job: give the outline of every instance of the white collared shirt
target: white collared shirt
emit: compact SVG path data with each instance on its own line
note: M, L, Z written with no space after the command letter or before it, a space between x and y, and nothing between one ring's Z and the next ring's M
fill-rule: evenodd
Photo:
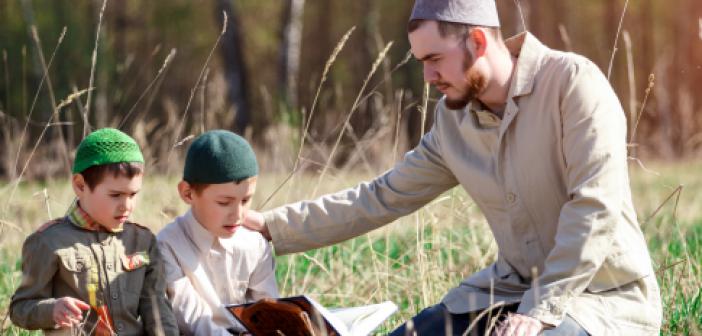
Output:
M279 296L275 277L275 267L270 245L260 234L240 227L230 239L217 238L196 221L190 210L164 228L157 236L159 246L165 262L167 289L181 332L187 335L229 335L228 328L244 331L237 321L224 308L224 304L237 304L256 301L262 298Z

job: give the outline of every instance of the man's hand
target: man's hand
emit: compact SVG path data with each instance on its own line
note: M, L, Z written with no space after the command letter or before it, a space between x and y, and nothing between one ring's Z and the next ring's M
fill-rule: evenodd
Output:
M543 324L538 320L525 315L509 313L507 318L496 329L494 335L497 336L537 336L543 329Z
M82 320L82 311L90 309L89 305L82 301L71 297L62 297L55 302L52 313L54 322L56 323L59 328L70 327L80 324Z
M246 215L243 222L243 226L251 230L259 232L269 241L272 239L265 223L265 219L261 213L253 210L249 210Z

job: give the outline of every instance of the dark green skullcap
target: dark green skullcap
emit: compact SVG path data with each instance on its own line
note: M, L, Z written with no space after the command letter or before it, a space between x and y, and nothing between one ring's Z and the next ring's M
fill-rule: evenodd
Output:
M119 130L112 128L104 128L95 131L86 136L79 145L76 153L73 168L73 174L80 173L93 166L116 163L129 162L133 162L144 163L144 158L138 145L133 138Z
M213 130L204 133L194 140L187 153L184 169L183 180L189 183L206 184L217 184L242 181L251 177L258 175L259 167L253 150L247 141L240 136L232 132L224 130Z

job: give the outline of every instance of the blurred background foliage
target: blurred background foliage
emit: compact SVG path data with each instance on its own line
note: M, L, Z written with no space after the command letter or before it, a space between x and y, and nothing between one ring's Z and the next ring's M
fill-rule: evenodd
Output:
M303 163L307 169L318 169L333 153L335 167L363 164L371 171L388 166L399 154L413 146L431 123L431 109L439 94L431 92L426 124L422 126L422 65L413 60L403 63L409 49L405 28L413 1L387 0L332 1L328 0L183 0L155 1L113 0L106 3L99 36L92 96L86 119L90 127L118 127L136 136L156 170L168 172L187 146L173 146L205 129L228 128L248 136L256 145L265 169L289 170L295 160L305 122L312 116ZM702 97L699 93L702 76L702 0L655 0L497 0L505 38L527 29L552 48L574 51L593 60L609 77L633 126L641 115L631 153L642 158L681 159L697 156L702 148ZM53 106L75 92L88 88L102 0L0 0L0 113L1 177L15 179L29 159L24 178L43 178L67 174L72 151L83 135L87 92L60 110L47 128L54 112ZM332 64L314 111L310 112L326 63L344 34L354 25L355 29ZM390 40L394 43L366 87L357 109L351 108L375 60ZM39 55L48 63L55 48L55 56L48 70L49 80L40 88L44 72ZM222 28L222 11L228 13L227 32L216 45ZM346 130L337 153L330 152L341 129ZM31 34L34 25L40 39L41 51ZM65 26L65 38L56 46ZM343 123L352 112L348 127Z

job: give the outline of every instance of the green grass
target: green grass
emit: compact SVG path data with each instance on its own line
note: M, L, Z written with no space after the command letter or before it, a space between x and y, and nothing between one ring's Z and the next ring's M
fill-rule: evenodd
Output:
M443 195L421 210L372 233L329 247L287 256L278 256L276 275L283 295L309 294L326 306L335 307L365 304L392 299L401 309L379 331L380 335L387 332L425 307L437 303L445 293L462 279L493 262L497 250L484 218L463 190L456 188ZM661 335L702 335L702 178L697 175L701 167L699 163L680 165L662 165L651 167L660 173L655 175L636 168L632 169L632 189L643 230L656 268L664 306L664 325ZM41 194L33 196L45 188L49 191L49 204L53 216L59 214L71 200L71 192L65 182L55 181L44 185L32 184L22 185L11 205L10 215L1 219L11 222L17 228L5 230L2 235L0 253L0 319L4 316L11 295L19 281L18 246L24 236L48 217L46 203ZM177 198L174 187L170 190L162 185L175 186L174 180L158 177L147 179L136 217L137 221L147 223L157 231L175 215L185 210L185 206ZM281 191L267 207L308 197L316 178L303 177L294 180ZM258 204L283 180L284 176L262 176L254 204ZM321 192L333 191L353 184L362 177L330 176ZM32 334L13 328L7 320L3 326L8 335ZM676 196L662 204L680 184L684 184L676 207Z

